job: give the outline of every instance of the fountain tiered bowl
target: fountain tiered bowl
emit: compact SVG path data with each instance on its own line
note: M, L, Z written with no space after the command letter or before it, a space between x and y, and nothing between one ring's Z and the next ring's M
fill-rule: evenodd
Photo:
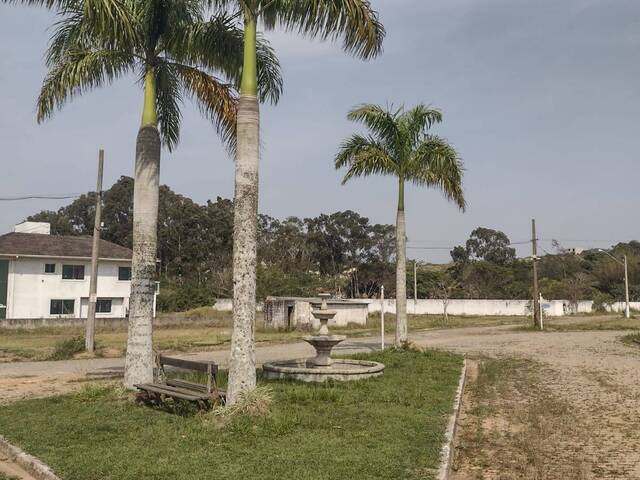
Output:
M337 311L328 309L326 304L327 294L320 294L322 305L320 309L313 310L312 314L320 323L319 334L303 337L303 340L313 346L316 352L316 356L311 358L271 362L263 365L263 376L268 379L290 379L307 382L323 382L328 380L347 381L363 379L382 375L384 371L384 364L378 362L347 359L335 359L331 357L331 351L335 346L344 341L347 337L343 335L330 335L328 328L328 322L335 317Z

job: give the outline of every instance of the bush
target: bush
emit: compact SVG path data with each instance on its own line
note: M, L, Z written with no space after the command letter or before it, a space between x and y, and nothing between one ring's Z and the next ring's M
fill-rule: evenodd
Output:
M85 351L85 340L84 336L76 336L61 341L56 344L53 351L47 360L63 360L72 359L77 354Z

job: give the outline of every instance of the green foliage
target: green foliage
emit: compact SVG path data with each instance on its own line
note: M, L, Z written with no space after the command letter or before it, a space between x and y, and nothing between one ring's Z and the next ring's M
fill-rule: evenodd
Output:
M85 351L85 340L84 336L75 336L61 341L56 344L54 350L47 359L50 360L65 360L72 359L77 354Z
M391 175L399 179L401 190L398 208L404 209L403 187L406 180L417 185L439 189L448 199L454 201L462 211L466 205L462 188L462 178L464 168L457 152L446 140L428 132L433 125L442 121L442 113L425 105L418 105L410 110L399 108L394 110L371 104L363 104L348 112L348 119L362 124L369 130L370 135L355 134L343 141L335 158L335 169L347 168L343 181L345 183L352 178L376 174Z
M218 10L210 11L210 2L174 0L54 0L43 2L35 0L3 0L12 3L37 4L54 11L57 16L46 57L47 72L38 100L38 121L44 120L74 97L103 86L129 74L148 79L147 85L156 95L152 98L156 110L150 118L157 118L163 143L171 150L178 143L181 123L181 102L186 97L191 98L227 144L233 148L235 141L237 94L236 89L240 80L243 50L243 32L227 15ZM269 43L258 39L258 79L262 82L259 91L261 99L277 101L283 88L278 61Z
M107 391L86 401L73 395L17 402L0 408L0 431L9 439L44 461L64 479L111 478L130 480L144 478L170 478L175 480L235 478L268 480L290 478L309 480L335 478L418 479L437 466L444 433L458 383L462 362L461 356L440 352L385 351L356 357L385 363L386 367L383 377L361 381L312 385L290 382L260 382L260 386L269 386L273 400L268 415L257 416L241 412L224 422L211 421L210 414L180 416L115 398ZM318 445L331 445L331 455L318 455Z

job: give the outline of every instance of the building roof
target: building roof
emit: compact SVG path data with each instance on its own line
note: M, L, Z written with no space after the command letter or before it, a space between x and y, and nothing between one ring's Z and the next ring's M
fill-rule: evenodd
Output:
M0 255L5 256L63 257L76 258L91 258L93 238L89 236L62 236L42 234L12 232L0 236ZM132 256L132 250L104 240L100 240L100 259L109 259L130 260Z

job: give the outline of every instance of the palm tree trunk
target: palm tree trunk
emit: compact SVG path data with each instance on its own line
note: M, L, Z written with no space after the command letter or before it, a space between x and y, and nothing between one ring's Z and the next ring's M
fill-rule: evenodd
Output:
M256 271L258 212L259 117L259 108L257 95L256 42L256 22L250 12L245 12L244 62L237 117L237 150L235 167L234 222L233 247L233 324L227 397L227 404L232 405L237 402L240 394L254 389L256 384L255 341L256 285Z
M134 186L133 227L133 254L128 336L125 366L125 385L131 387L136 384L153 382L152 326L155 289L154 281L156 270L158 201L159 193L160 140L157 124L155 100L155 79L153 71L149 70L145 77L145 98L142 121L137 138Z
M403 342L407 341L408 329L407 325L406 302L406 231L404 205L404 180L401 176L399 180L399 193L396 226L396 322L395 345L400 346Z

